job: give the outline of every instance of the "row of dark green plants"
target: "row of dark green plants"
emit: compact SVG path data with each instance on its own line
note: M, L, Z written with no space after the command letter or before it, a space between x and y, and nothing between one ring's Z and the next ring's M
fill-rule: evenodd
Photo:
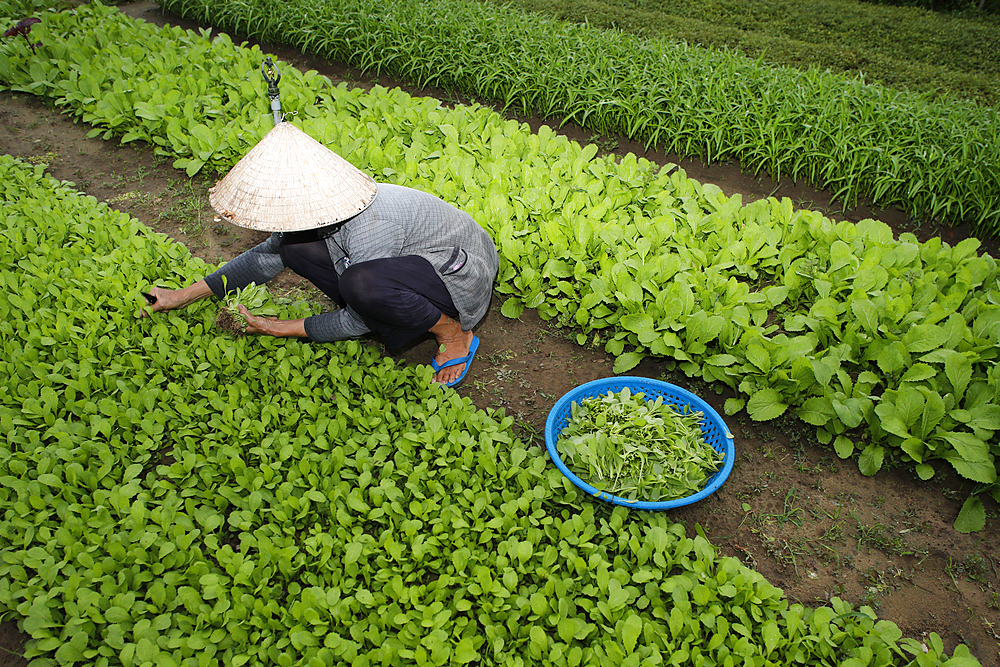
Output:
M804 69L812 66L895 88L972 100L995 107L1000 105L1000 12L930 12L926 8L879 5L851 0L763 0L750 4L719 0L704 0L695 4L681 0L637 0L627 3L610 3L597 0L512 0L519 9L598 28L619 30L643 37L654 37L715 49L733 50L769 65ZM992 4L1000 11L1000 1Z
M672 169L633 156L597 158L595 145L580 147L544 127L536 133L481 106L446 108L433 98L413 98L399 91L332 88L324 77L287 68L283 80L284 107L308 133L378 178L430 191L466 210L495 237L502 258L497 290L507 295L502 314L517 318L526 307L577 331L580 344L599 345L616 357L615 372L629 372L645 355L737 393L725 406L730 414L745 408L754 420L771 420L790 410L817 428L818 437L844 458L857 456L862 473L873 475L888 461L908 461L922 479L930 479L943 464L973 483L955 527L968 532L986 524L981 494L1000 495L996 467L1000 421L1000 301L996 260L977 254L978 241L970 239L951 249L936 238L920 245L911 234L896 240L886 225L872 221L836 224L813 211L794 210L790 201L762 200L747 206ZM21 41L0 52L0 78L16 89L45 96L94 127L90 135L145 142L189 174L227 170L271 128L271 116L261 112L260 50L235 47L225 34L213 39L176 28L159 31L96 6L46 16L34 33L45 46L33 54Z
M918 220L971 224L980 234L1000 234L1000 144L994 140L1000 112L961 101L927 98L820 71L769 67L735 53L719 52L557 21L503 7L460 0L389 0L374 5L356 0L253 0L162 0L161 6L174 14L267 43L290 44L308 53L349 64L367 73L385 73L414 84L454 90L511 111L521 111L560 123L573 122L600 134L621 135L676 154L712 161L737 158L750 174L765 171L777 180L785 176L831 191L836 199L852 207L863 196L884 207L898 206Z

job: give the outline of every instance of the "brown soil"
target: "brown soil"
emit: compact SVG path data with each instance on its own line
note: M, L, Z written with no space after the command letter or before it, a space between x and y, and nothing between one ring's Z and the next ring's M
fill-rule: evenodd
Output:
M215 326L222 331L234 337L242 337L246 335L246 323L240 315L235 315L226 308L220 308L215 321Z
M951 526L971 486L954 477L921 482L906 468L884 470L872 478L861 476L854 461L840 461L830 448L816 443L812 428L792 418L756 424L743 413L725 419L736 437L737 459L732 475L718 492L699 504L671 512L671 518L686 524L691 535L699 524L721 552L753 566L794 601L817 606L834 596L873 607L880 617L896 622L907 636L919 639L932 631L942 635L949 650L964 642L984 665L1000 665L1000 557L994 543L1000 524L1000 510L987 500L987 529L972 535L958 534ZM179 241L211 263L229 259L264 239L263 235L216 222L207 202L208 178L189 179L142 146L121 146L85 137L88 129L26 94L0 93L0 151L35 162L47 162L50 173ZM459 391L484 408L502 408L515 417L521 437L542 442L546 414L558 397L580 383L612 375L613 360L601 350L579 347L570 332L558 331L529 310L517 321L501 316L499 297L477 331L482 343L472 370ZM707 165L652 151L618 137L595 137L573 126L560 130L572 138L620 154L631 152L659 163L676 163L694 179L719 185L728 195L741 194L745 203L769 195L790 198L799 206L818 210L835 219L880 218L899 232L912 231L922 240L938 234L952 244L968 235L964 229L915 224L898 210L880 210L864 204L848 211L831 203L830 194L797 184L742 173L735 162ZM290 64L360 86L401 87L413 94L460 102L461 97L449 91L417 89L384 78L370 79L342 65L302 56L296 50L266 45L265 51ZM705 397L721 414L724 398L704 385L667 372L655 360L646 360L630 374L667 379ZM0 624L0 665L23 665L24 638L13 620ZM152 1L121 6L124 12L147 21L193 27L197 25L162 13ZM428 363L436 349L430 338L393 355L401 363ZM323 300L321 293L291 274L281 274L272 285ZM995 241L983 246L993 257L1000 257ZM537 129L541 120L518 117Z

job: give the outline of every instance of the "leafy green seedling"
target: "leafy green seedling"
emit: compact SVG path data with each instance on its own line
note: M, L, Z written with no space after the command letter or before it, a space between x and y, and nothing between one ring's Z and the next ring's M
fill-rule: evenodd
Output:
M266 288L262 285L251 283L244 288L235 290L226 294L223 306L219 310L215 323L218 328L237 337L245 335L247 323L247 319L239 310L239 305L244 305L250 311L256 313L264 305L268 295ZM223 283L226 284L226 280L223 276Z

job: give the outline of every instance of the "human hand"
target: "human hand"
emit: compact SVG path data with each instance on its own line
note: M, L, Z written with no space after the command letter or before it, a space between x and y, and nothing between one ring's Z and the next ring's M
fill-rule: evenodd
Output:
M277 318L257 316L252 313L241 303L238 307L239 313L246 319L245 333L249 335L268 335L278 337L306 337L304 326L304 319L296 320L282 320Z
M245 333L248 335L273 335L272 330L278 319L265 317L255 315L249 312L245 305L239 303L238 310L245 320Z
M151 287L148 293L144 292L142 293L149 309L141 309L139 317L146 317L150 315L150 312L156 312L179 307L187 304L180 303L180 298L176 295L181 290L172 290L159 286Z
M148 317L150 313L168 310L186 306L193 302L211 295L211 288L202 280L183 289L175 290L160 286L150 288L149 295L146 300L148 308L143 308L140 312L140 317ZM151 302L149 297L154 298Z

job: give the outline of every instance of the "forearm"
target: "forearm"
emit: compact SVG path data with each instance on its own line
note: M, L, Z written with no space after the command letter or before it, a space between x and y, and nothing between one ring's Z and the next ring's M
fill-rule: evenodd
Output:
M307 335L304 326L305 319L291 320L285 320L255 317L251 323L255 333L277 337L290 337L305 338Z
M194 302L213 295L213 292L204 279L199 281L180 290L175 290L174 295L177 303L175 307L184 307Z
M279 253L277 241L273 237L238 256L205 278L207 285L215 295L221 297L254 283L260 285L266 284L285 267Z

